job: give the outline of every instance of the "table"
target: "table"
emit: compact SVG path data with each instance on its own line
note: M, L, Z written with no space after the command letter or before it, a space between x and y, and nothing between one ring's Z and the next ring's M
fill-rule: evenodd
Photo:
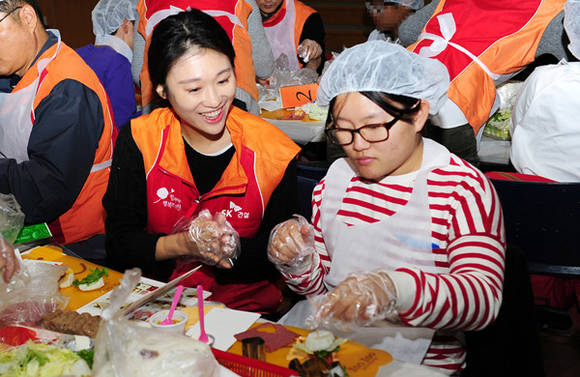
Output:
M351 372L351 377L364 376L395 377L411 377L444 376L432 368L405 363L397 360L393 360L391 356L385 352L368 348L353 342L347 342L342 345L338 355L341 359L354 361L362 360L359 364L362 372L355 374ZM65 255L59 246L50 245L38 247L25 254L22 258L58 262L62 262L78 273L79 280L89 273L89 269L93 269L99 266L75 257ZM116 271L109 270L109 276L106 280L105 286L98 290L86 292L81 291L74 287L61 289L62 293L70 297L67 309L76 310L111 290L119 284L122 274ZM286 358L291 346L287 346L267 354L267 362L287 368L289 362ZM227 351L239 355L243 354L241 342L236 342ZM293 327L285 326L289 329L303 336L307 335L310 331ZM386 365L380 366L374 360L383 360ZM212 308L207 306L206 311ZM361 356L363 352L365 357ZM252 326L261 324L257 323Z
M320 142L325 140L325 133L324 135L325 124L325 120L305 122L297 120L279 120L266 118L262 118L280 129L297 144L304 145L310 142Z

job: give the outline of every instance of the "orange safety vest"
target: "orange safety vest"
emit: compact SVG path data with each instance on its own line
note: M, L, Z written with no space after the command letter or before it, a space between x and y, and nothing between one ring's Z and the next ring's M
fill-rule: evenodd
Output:
M155 26L166 17L190 8L196 8L206 12L211 11L219 11L225 15L211 14L224 29L230 38L235 52L234 69L238 87L248 93L257 101L259 95L256 83L256 76L252 54L251 38L248 32L248 18L253 8L249 3L243 0L222 0L218 1L212 0L175 0L171 1L163 0L140 0L137 7L140 16L137 30L146 39L145 53L142 70L140 75L141 87L141 102L143 107L149 104L153 97L153 89L148 70L148 52L151 41L151 34Z
M460 108L476 134L489 117L496 97L495 80L501 82L502 75L511 75L521 70L534 60L537 48L545 29L555 16L562 11L566 0L508 0L500 2L493 0L441 0L416 43L408 47L410 51L439 60L447 67L451 81L448 91L449 98Z
M265 209L273 192L281 180L289 163L299 151L299 147L277 128L253 115L232 106L226 121L226 127L230 133L235 150L234 156L217 184L210 192L200 195L197 189L186 157L180 122L169 108L156 109L151 114L132 120L132 136L143 157L146 175L148 220L146 230L151 233L172 233L174 225L181 219L195 217L203 209L208 209L211 213L222 212L241 237L255 237L260 227ZM193 287L202 284L206 290L212 291L212 298L234 308L252 311L273 311L280 301L281 294L276 281L259 281L251 283L219 283L215 280L213 268L205 266L181 283ZM199 263L185 263L178 259L172 278L187 272Z
M73 49L61 42L61 47L54 60L49 63L44 74L41 79L34 101L34 110L42 100L49 95L57 84L66 79L76 80L95 92L100 100L105 122L96 152L91 172L71 208L49 225L55 242L66 244L85 240L97 234L104 234L104 227L105 211L102 205L102 199L107 187L113 148L113 141L114 123L111 114L107 95L98 78L92 70ZM32 66L14 89L15 91L27 86L35 80L36 67ZM36 61L52 56L57 48L56 44L46 50Z

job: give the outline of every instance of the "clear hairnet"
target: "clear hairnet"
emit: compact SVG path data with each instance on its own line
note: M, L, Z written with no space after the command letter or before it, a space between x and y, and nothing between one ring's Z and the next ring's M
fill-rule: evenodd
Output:
M568 48L573 55L580 60L580 0L568 0L565 5L564 27L570 41Z
M96 36L113 34L123 23L124 19L132 21L136 19L138 15L137 10L137 6L138 0L100 0L96 5L92 12L93 31Z
M406 6L415 10L422 8L424 5L424 1L422 0L390 0L390 2L392 2L400 4Z
M427 100L430 105L430 114L436 114L446 100L449 83L449 77L446 67L438 60L423 57L409 51L399 45L388 42L375 40L366 42L347 49L334 59L320 80L320 84L317 94L317 102L322 105L327 105L332 98L344 93L366 91L375 91Z

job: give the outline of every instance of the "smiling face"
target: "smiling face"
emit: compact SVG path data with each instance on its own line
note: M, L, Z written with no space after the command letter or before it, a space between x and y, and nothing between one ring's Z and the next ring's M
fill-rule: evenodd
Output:
M275 12L284 0L257 0L257 3L260 9L263 13L269 14Z
M170 69L166 78L165 87L159 84L156 89L158 94L163 98L168 100L175 112L181 120L183 136L193 148L203 153L212 153L226 146L231 140L225 127L226 119L235 95L236 83L233 68L227 56L212 49L201 49L197 47L192 47L183 54Z
M388 139L380 142L370 143L362 138L359 134L354 134L354 138L351 144L343 146L349 163L361 178L371 181L381 181L385 176L406 174L419 169L422 161L422 139L419 133L427 119L429 106L426 101L421 101L421 106L411 122L402 120L397 121L390 129ZM387 123L395 118L368 98L357 92L338 95L333 109L334 127L350 129L358 129L365 125Z

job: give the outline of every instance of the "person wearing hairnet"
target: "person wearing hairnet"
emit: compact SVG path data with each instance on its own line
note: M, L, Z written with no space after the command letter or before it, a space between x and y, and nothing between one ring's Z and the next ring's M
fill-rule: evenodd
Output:
M392 1L376 0L365 1L366 8L372 18L376 28L369 36L369 40L382 39L386 39L388 33L388 37L394 40L398 40L398 31L400 24L417 10L424 6L424 0L398 0Z
M77 53L62 41L58 30L46 29L38 3L32 0L0 0L0 93L0 192L13 194L25 215L25 224L48 223L53 235L52 241L64 244L75 252L100 250L104 257L104 211L101 201L107 185L113 148L112 141L114 125L106 93L96 75Z
M101 0L96 5L92 12L93 32L96 36L95 43L80 48L75 50L96 73L108 94L117 128L121 127L138 115L134 87L131 72L131 64L133 52L134 22L137 17L137 0Z
M402 44L418 54L441 61L447 67L451 82L448 92L449 99L442 107L439 113L430 120L432 125L426 129L426 135L442 143L452 152L473 163L479 163L478 142L486 122L500 106L500 98L496 94L496 85L506 81L535 61L540 56L548 54L560 59L565 55L561 41L562 31L561 14L566 0L511 0L507 1L485 0L433 0L432 2L405 19L399 28L398 34Z
M145 0L139 0L138 6L139 18L134 42L135 48L135 53L133 61L133 71L134 81L139 83L141 90L141 102L145 113L150 112L155 105L151 101L154 95L148 70L147 57L148 46L153 30L159 22L170 15L192 8L200 9L215 18L229 35L235 50L235 68L237 83L236 95L234 105L255 115L260 115L258 100L259 95L256 80L270 78L274 69L274 59L261 21L260 10L255 0Z
M326 133L331 142L341 145L347 157L335 161L313 192L313 211L311 227L304 218L288 220L276 227L271 234L268 252L292 290L309 296L313 309L304 301L296 305L281 321L290 324L315 326L350 327L355 331L347 337L372 347L386 350L399 360L436 367L446 374L458 372L465 360L465 351L462 345L462 331L486 328L497 316L502 299L505 240L500 202L492 185L481 172L437 143L420 135L428 116L437 113L445 99L449 81L446 69L440 62L411 53L399 45L381 41L370 41L345 50L335 59L321 79L317 101L330 105ZM385 320L402 325L396 328L397 335L383 325Z
M518 96L513 112L511 129L512 141L510 156L512 164L520 173L536 175L562 182L580 182L580 125L577 121L580 117L580 63L562 60L559 64L538 67L526 80ZM570 41L568 47L576 61L580 56L580 0L568 0L565 6L564 28Z
M305 67L315 70L320 74L323 68L325 60L324 26L320 14L314 9L297 0L256 0L260 9L263 25L275 58L276 60L283 52L288 58L290 69L295 70Z

